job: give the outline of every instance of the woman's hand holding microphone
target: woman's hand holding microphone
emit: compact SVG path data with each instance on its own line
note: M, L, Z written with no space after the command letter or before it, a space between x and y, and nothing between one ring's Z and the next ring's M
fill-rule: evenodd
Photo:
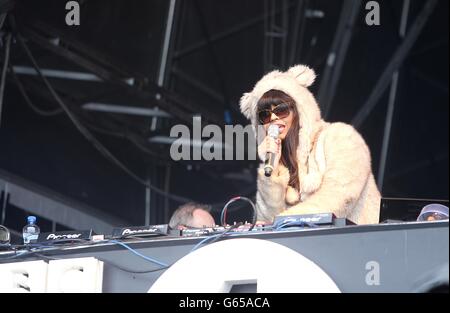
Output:
M273 170L272 175L278 175L278 165L280 160L281 154L281 139L276 139L268 135L267 135L258 147L258 153L260 157L265 158L267 157L267 153L273 153L274 155L273 166Z

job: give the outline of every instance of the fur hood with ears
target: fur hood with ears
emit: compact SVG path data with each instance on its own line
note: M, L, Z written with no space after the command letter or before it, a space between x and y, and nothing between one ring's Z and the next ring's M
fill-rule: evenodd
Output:
M277 214L302 214L332 212L339 217L345 217L358 224L378 223L380 196L371 169L371 161L370 152L364 140L352 126L342 123L327 123L322 120L319 106L309 89L316 77L315 72L310 68L304 65L295 65L285 72L273 71L265 75L261 80L257 82L252 91L244 94L240 101L240 108L243 114L250 120L255 130L259 129L257 115L257 103L264 93L270 90L278 90L287 94L295 101L299 119L299 145L297 151L298 172L300 185L300 190L296 190L289 186L289 171L283 165L279 165L278 176L265 177L261 168L258 172L257 211L258 219L271 222Z

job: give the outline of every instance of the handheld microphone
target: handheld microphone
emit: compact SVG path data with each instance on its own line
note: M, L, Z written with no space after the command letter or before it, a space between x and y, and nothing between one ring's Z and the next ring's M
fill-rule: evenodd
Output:
M264 172L266 177L270 177L273 171L274 162L276 157L276 153L268 152L267 151L266 155L264 167ZM279 133L279 126L273 124L269 126L268 131L268 136L269 136L275 139L278 139Z

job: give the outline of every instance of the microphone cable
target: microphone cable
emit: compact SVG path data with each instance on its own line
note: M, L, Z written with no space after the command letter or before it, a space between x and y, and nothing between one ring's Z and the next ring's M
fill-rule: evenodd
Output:
M252 200L246 197L242 196L237 196L228 201L223 208L221 213L221 217L220 221L222 226L226 227L227 226L226 221L227 212L228 208L229 205L239 200L243 200L248 202L250 203L253 210L252 226L248 231L252 230L256 223L256 217L257 219L256 212L256 207Z

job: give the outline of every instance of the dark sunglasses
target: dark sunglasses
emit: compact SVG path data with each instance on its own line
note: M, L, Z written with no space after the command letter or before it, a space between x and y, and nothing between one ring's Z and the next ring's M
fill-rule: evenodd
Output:
M276 115L277 117L281 119L286 117L290 114L291 106L290 104L286 103L281 103L272 109L268 109L262 110L257 112L259 123L264 124L270 123L271 119L272 113Z

